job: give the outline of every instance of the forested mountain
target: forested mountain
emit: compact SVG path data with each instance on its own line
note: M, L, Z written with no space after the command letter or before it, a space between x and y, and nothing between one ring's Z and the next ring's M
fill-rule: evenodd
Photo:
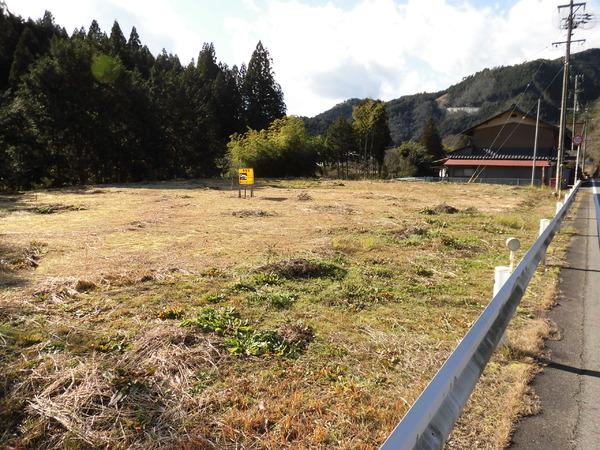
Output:
M520 109L533 112L538 96L542 99L541 114L544 119L553 122L558 121L560 102L562 74L562 59L555 60L538 60L517 65L483 70L442 91L434 93L423 93L405 96L386 102L390 130L393 141L397 144L410 139L416 140L428 119L433 118L442 135L450 135L458 133L476 123L516 103ZM591 49L573 55L572 60L571 73L584 74L584 79L580 99L582 106L600 98L600 49ZM325 134L328 127L339 117L350 118L352 114L352 107L361 101L358 99L350 99L312 118L304 119L311 134Z
M42 19L26 21L2 8L0 2L0 188L25 188L38 185L55 186L80 183L119 182L217 175L223 169L229 138L233 133L244 131L247 126L260 130L286 113L281 89L274 79L269 53L259 42L247 65L229 67L218 62L213 44L204 44L196 61L183 65L177 56L164 51L155 57L142 42L134 26L127 40L116 20L109 34L104 33L95 21L88 27L74 30L71 35L55 23L50 11Z

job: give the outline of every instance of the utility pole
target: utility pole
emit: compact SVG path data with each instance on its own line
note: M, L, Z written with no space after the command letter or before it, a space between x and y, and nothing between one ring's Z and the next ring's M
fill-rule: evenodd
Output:
M571 44L575 42L585 42L585 40L572 40L573 29L590 20L586 15L582 15L574 16L582 7L585 12L585 2L575 3L571 0L569 4L558 6L559 12L563 9L568 8L569 12L562 26L567 30L567 41L555 42L552 45L557 46L562 44L566 44L563 74L563 79L559 131L558 154L556 172L556 194L559 195L561 188L563 171L564 145L566 118L566 105L568 90L569 66L571 50Z
M576 135L576 122L577 108L578 102L577 104L578 88L578 81L583 79L583 75L575 75L574 88L573 118L572 132L571 141L571 153L573 153L575 144L574 139ZM578 144L576 161L574 179L574 183L577 182L579 158L580 144Z
M533 158L532 168L531 181L531 186L534 186L534 182L536 166L537 147L538 141L539 122L540 112L540 98L538 98L537 107L537 112L536 123L534 143Z

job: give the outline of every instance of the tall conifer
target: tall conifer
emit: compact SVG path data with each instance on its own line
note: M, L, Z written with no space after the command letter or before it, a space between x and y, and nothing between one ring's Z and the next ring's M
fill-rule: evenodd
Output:
M264 129L274 120L284 116L286 110L281 87L275 80L274 73L272 67L272 60L267 49L263 45L261 41L259 41L250 59L243 83L242 92L246 105L246 112L247 124L250 128L258 130Z
M441 159L444 155L444 151L441 139L439 135L433 119L429 118L424 127L421 134L419 141L427 150L433 161Z

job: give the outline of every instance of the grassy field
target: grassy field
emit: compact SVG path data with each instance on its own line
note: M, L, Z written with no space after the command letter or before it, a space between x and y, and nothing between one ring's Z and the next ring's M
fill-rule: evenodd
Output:
M41 191L0 197L0 445L24 448L324 448L371 449L380 445L491 298L494 266L508 263L503 241L509 236L519 237L525 249L536 238L539 218L552 216L555 206L550 191L503 186L298 180L264 182L253 198L241 199L225 185L207 181ZM551 327L542 317L542 310L552 302L557 268L550 264L536 278L510 329L507 344L494 356L448 444L448 448L501 448L507 444L514 418L537 407L526 383L536 369L532 359ZM551 250L548 261L557 263L561 251Z

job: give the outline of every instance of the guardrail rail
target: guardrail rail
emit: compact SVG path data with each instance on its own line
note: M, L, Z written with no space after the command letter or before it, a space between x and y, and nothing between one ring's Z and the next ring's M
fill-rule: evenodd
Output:
M547 249L574 200L576 193L581 185L579 181L566 197L564 203L548 226L525 254L505 283L487 306L437 373L381 447L382 450L441 449L444 444L486 365L501 339L538 265L545 255Z
M596 213L597 231L598 239L598 243L600 247L600 180L592 180L592 187L595 205Z

